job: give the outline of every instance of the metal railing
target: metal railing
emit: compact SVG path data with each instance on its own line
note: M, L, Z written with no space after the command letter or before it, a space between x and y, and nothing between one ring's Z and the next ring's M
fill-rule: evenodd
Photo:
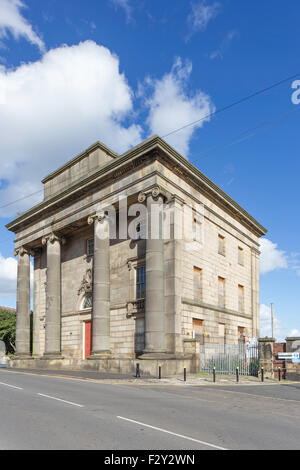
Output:
M247 344L228 345L208 344L200 346L200 372L212 373L214 369L217 374L235 374L238 367L239 375L258 376L259 361L258 350L258 344L256 343Z

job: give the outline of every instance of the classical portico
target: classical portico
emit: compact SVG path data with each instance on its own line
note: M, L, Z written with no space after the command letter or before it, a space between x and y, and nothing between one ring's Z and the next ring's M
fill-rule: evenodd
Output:
M259 336L259 237L266 233L265 229L243 209L159 137L155 136L122 155L118 155L98 142L44 179L44 200L8 225L15 234L15 254L18 258L16 357L13 363L15 367L26 366L28 357L32 357L30 366L72 368L133 372L138 361L144 373L155 373L158 364L162 364L168 374L178 372L185 366L192 371L197 367L199 343L204 341L218 343L221 329L226 335L226 341L233 344L239 340L242 331L249 337ZM203 210L203 237L200 241L193 238L197 218L193 215L190 223L191 237L181 230L186 207L192 215L201 203ZM34 262L33 341L32 348L30 342L30 256ZM226 278L225 305L218 305L218 281ZM134 219L134 212L139 219L139 237L130 237L129 225ZM220 235L227 244L226 256L218 254L218 239ZM116 214L116 225L112 226L111 212ZM166 218L170 223L166 230ZM124 228L124 219L128 225Z

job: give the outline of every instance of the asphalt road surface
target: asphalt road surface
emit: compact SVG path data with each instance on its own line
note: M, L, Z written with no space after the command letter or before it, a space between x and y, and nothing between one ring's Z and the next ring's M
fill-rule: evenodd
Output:
M58 377L34 375L0 369L0 449L88 449L123 450L138 449L155 450L300 449L300 384L251 385L221 386L217 385L193 386L184 385L176 386L150 384L144 385L124 383L112 384Z

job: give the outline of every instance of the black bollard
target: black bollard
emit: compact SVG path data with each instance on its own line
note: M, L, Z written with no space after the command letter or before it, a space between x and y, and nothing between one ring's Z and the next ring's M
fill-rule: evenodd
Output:
M161 365L159 365L159 379L161 379Z
M138 362L136 365L136 378L140 378L140 366Z
M186 382L186 367L184 367L184 382Z
M265 368L261 367L261 382L264 382L264 369Z
M239 383L239 369L237 366L236 371L236 382Z
M215 384L216 380L216 369L217 368L213 367L213 381Z
M278 377L279 383L281 380L281 369L282 368L278 367Z

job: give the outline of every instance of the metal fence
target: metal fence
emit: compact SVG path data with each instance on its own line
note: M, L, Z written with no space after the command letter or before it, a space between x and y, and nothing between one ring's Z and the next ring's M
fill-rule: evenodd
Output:
M212 373L214 366L217 374L235 374L238 366L240 375L258 376L259 361L258 350L258 343L245 343L247 344L229 345L222 345L208 344L200 346L200 372L205 372Z

